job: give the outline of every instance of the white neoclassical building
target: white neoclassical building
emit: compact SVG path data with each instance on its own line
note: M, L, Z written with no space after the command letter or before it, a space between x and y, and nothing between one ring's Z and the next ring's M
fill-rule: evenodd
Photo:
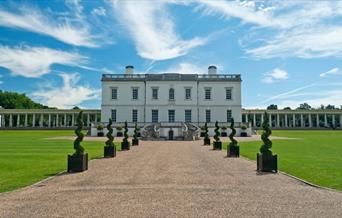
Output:
M145 127L150 124L154 125L159 131L159 136L168 137L171 129L175 137L184 134L185 125L189 124L193 128L203 126L206 121L212 129L216 120L222 125L228 125L232 116L239 127L241 120L241 76L230 74L217 74L217 68L209 65L208 74L182 74L178 73L156 74L134 74L134 70L133 66L127 66L124 74L103 74L102 79L102 92L101 121L104 123L111 119L115 123L122 123L126 121L131 124L137 123L141 126Z

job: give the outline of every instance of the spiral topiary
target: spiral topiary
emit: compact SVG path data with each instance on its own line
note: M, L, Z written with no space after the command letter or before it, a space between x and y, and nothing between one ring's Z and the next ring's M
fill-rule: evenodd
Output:
M81 145L80 143L83 141L84 135L82 132L83 126L83 111L80 111L77 117L77 127L75 131L75 133L77 137L74 142L74 146L75 152L73 155L74 156L80 156L84 154L84 149Z
M113 140L114 140L113 134L112 136L113 132L112 123L112 119L109 119L109 122L107 126L106 126L108 131L106 135L108 139L105 143L107 145L105 146L112 147L114 146Z
M260 153L266 157L268 157L272 156L272 151L270 150L272 146L272 142L269 138L269 137L272 133L272 132L269 125L269 118L267 113L265 111L264 117L264 121L262 124L263 132L261 138L264 144L260 147Z
M214 129L215 133L214 138L216 142L219 142L220 140L219 135L220 137L220 131L219 130L220 128L218 124L218 121L216 121L215 126L215 131Z
M124 128L124 134L123 143L128 144L129 143L128 140L128 126L127 121L125 121Z
M135 125L133 137L134 140L138 140L138 130L137 123L135 123Z
M236 134L236 129L234 127L234 120L235 119L231 118L231 123L230 128L232 131L229 136L230 141L231 141L229 145L230 146L238 146L238 144L237 140L234 139L234 137Z
M205 122L204 129L204 136L207 141L209 139L208 130L207 122Z

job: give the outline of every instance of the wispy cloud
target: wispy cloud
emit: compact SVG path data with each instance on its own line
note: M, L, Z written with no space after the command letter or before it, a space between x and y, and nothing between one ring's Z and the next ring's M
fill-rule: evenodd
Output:
M77 73L70 74L62 73L58 75L63 79L63 85L60 87L56 87L51 86L42 88L42 89L32 93L33 98L44 104L52 107L63 108L70 108L76 105L79 105L86 101L98 98L99 96L100 90L92 88L88 86L80 85L78 83L81 76Z
M338 68L333 68L328 71L320 74L320 77L326 77L330 75L341 75L342 73L342 71Z
M56 17L49 16L47 12L42 13L40 9L31 7L27 5L17 5L18 9L15 11L9 11L4 9L0 6L0 26L25 30L49 36L65 43L76 46L95 47L99 46L99 43L95 39L96 37L91 34L89 26L81 16L82 7L75 2L73 3L76 4L74 14L74 18L64 16L56 18Z
M187 54L191 49L207 43L207 39L196 37L186 40L182 39L175 29L173 20L167 9L167 1L153 2L153 3L142 1L113 1L112 4L115 12L120 23L122 23L127 29L135 44L139 56L152 60L164 60L178 57Z
M97 7L99 8L94 8L91 12L92 15L102 16L106 16L106 9L102 7Z
M187 62L183 62L179 64L178 65L172 66L165 70L160 72L161 73L172 73L189 74L203 74L207 73L207 67L195 65L195 64Z
M41 47L17 47L13 48L6 46L0 46L0 66L9 69L13 75L19 75L25 77L39 77L50 72L51 65L55 64L59 64L72 66L76 66L84 61L86 58L76 53L73 53Z
M271 71L271 72L264 74L264 78L261 81L264 83L272 83L277 82L281 80L285 80L288 79L288 73L285 71L278 68L276 68Z

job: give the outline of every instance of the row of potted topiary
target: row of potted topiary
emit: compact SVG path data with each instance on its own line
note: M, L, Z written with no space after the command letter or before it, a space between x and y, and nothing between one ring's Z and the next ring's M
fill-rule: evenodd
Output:
M257 171L266 172L278 172L277 161L277 155L273 155L271 150L272 144L271 140L269 138L272 132L270 128L268 117L266 111L264 117L265 117L264 121L262 125L263 131L261 137L263 144L260 149L260 151L257 155ZM239 148L237 140L234 137L236 133L236 129L234 127L234 119L232 119L230 127L231 131L229 136L230 142L227 148L227 157L239 157ZM217 121L215 124L215 132L213 146L213 150L222 150L222 143L219 137L220 135L220 128ZM204 145L211 145L210 140L208 133L208 127L206 122L203 131L204 141Z
M99 124L96 128L97 128L97 136L99 137L103 137L104 135L103 129L104 129L103 125ZM117 132L116 135L118 137L123 137L123 133L122 130L125 129L121 126L118 126L115 128ZM140 131L139 133L140 128L138 127L137 126L138 134L137 132L138 136L139 138L140 136Z
M241 130L240 136L243 137L247 137L248 135L246 131L247 130L247 126L245 125L240 126ZM223 130L220 132L220 136L223 137L227 137L228 135L227 129L229 129L225 126L223 126L219 129ZM204 137L205 135L205 129L206 127L204 126L200 128L202 129L201 130L200 137ZM233 122L233 119L232 120Z
M84 134L82 133L83 125L83 113L81 110L77 117L77 127L75 133L77 137L74 142L75 153L71 155L68 155L68 167L67 172L80 172L84 171L88 169L88 154L84 152L84 148L81 145L82 140L83 142ZM108 131L106 135L108 139L105 143L104 150L104 158L112 158L116 156L116 148L114 142L113 130L112 125L112 120L109 118L109 122L106 127ZM128 140L128 126L126 120L124 127L124 131L123 135L124 137L121 143L121 149L122 151L126 150L130 150L130 146L131 144ZM139 140L138 138L139 130L136 123L135 125L134 133L132 141L132 146L136 146L139 145Z

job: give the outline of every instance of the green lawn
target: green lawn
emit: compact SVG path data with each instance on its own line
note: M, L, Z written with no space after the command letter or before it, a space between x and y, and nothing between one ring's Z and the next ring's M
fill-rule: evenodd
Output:
M300 140L273 140L273 146L272 150L274 154L278 154L278 168L282 171L303 179L315 184L335 189L342 190L342 131L283 131L273 131L273 136L281 136L295 138L300 138ZM256 154L262 144L261 140L260 142L239 142L241 155L253 160L256 160ZM225 149L227 144L224 144Z
M9 191L32 184L66 169L67 165L67 154L71 154L74 152L73 147L73 142L70 140L46 140L46 138L61 136L72 136L74 135L73 131L51 131L47 130L39 131L0 131L0 192ZM90 158L97 158L103 156L103 142L81 142ZM116 145L118 149L122 149L118 142Z

